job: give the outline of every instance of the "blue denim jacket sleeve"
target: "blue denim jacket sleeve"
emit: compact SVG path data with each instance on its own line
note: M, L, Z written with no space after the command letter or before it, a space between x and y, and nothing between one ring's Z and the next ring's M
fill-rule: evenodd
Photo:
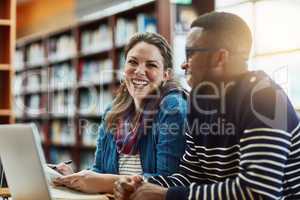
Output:
M104 173L103 164L103 158L104 152L105 154L103 147L104 149L104 143L106 139L107 135L105 124L105 118L107 113L111 108L111 106L109 106L105 111L102 118L101 123L99 127L98 132L99 132L97 142L95 154L95 158L94 163L92 167L92 171L94 171L100 173Z
M157 170L155 174L149 173L144 173L143 176L147 177L155 175L170 175L174 173L178 172L180 160L184 152L185 148L185 123L187 112L187 102L185 98L180 94L176 93L172 93L164 97L160 105L160 110L157 117L157 120L155 120L155 128L153 134L157 134L156 136L157 140L156 149L156 156Z
M103 142L106 134L104 125L104 121L102 119L102 122L99 128L99 134L98 136L96 149L95 154L95 158L94 163L92 169L94 171L98 173L103 173L103 168L102 164L103 158Z

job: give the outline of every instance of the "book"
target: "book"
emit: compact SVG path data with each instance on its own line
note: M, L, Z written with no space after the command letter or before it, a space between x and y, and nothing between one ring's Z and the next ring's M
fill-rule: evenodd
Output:
M154 16L145 14L143 13L139 13L137 17L137 31L140 32L152 32L157 33L157 20Z

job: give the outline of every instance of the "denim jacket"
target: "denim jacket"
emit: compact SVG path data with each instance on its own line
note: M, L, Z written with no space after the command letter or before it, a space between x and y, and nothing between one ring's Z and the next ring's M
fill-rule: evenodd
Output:
M185 123L187 112L187 101L183 94L177 91L173 91L163 97L159 106L159 110L154 119L151 129L149 129L148 133L143 135L139 141L139 149L143 173L142 175L146 177L156 175L169 175L173 173L178 172L180 159L184 152L185 146ZM115 174L119 174L119 167L118 163L119 157L116 146L115 138L113 134L107 131L104 120L101 124L99 129L99 133L95 155L95 161L92 170L99 173ZM105 114L103 118L105 120Z

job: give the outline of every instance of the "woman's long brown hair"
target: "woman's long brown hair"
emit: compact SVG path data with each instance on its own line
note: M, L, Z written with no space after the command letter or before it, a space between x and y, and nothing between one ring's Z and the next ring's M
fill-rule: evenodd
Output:
M134 109L134 103L133 99L129 93L127 88L125 82L122 82L118 90L117 94L112 104L112 108L107 114L105 119L107 128L112 132L110 133L115 133L116 128L117 130L117 125L121 117L130 109ZM138 43L143 42L156 46L159 50L161 54L164 59L164 70L170 70L173 64L172 61L172 52L170 46L166 40L160 35L155 33L137 33L131 37L128 43L125 48L125 59L129 51ZM141 108L135 112L135 114L132 119L133 126L139 121L138 116L140 116Z

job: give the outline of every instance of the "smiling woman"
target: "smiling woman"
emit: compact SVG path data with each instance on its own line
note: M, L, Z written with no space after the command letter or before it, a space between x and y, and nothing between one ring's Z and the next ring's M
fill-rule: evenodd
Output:
M99 136L97 145L95 162L92 171L84 171L73 174L71 170L65 170L67 166L62 164L57 168L66 174L70 174L56 181L55 183L86 192L92 193L107 192L113 192L113 183L122 176L140 174L146 177L153 175L169 175L178 171L179 163L181 157L184 151L185 144L184 133L184 124L186 117L187 107L185 91L173 80L171 71L172 65L172 53L169 45L163 37L154 33L142 33L133 35L126 47L125 54L126 60L124 74L124 81L121 85L116 97L111 106L104 115L102 123L99 129Z

